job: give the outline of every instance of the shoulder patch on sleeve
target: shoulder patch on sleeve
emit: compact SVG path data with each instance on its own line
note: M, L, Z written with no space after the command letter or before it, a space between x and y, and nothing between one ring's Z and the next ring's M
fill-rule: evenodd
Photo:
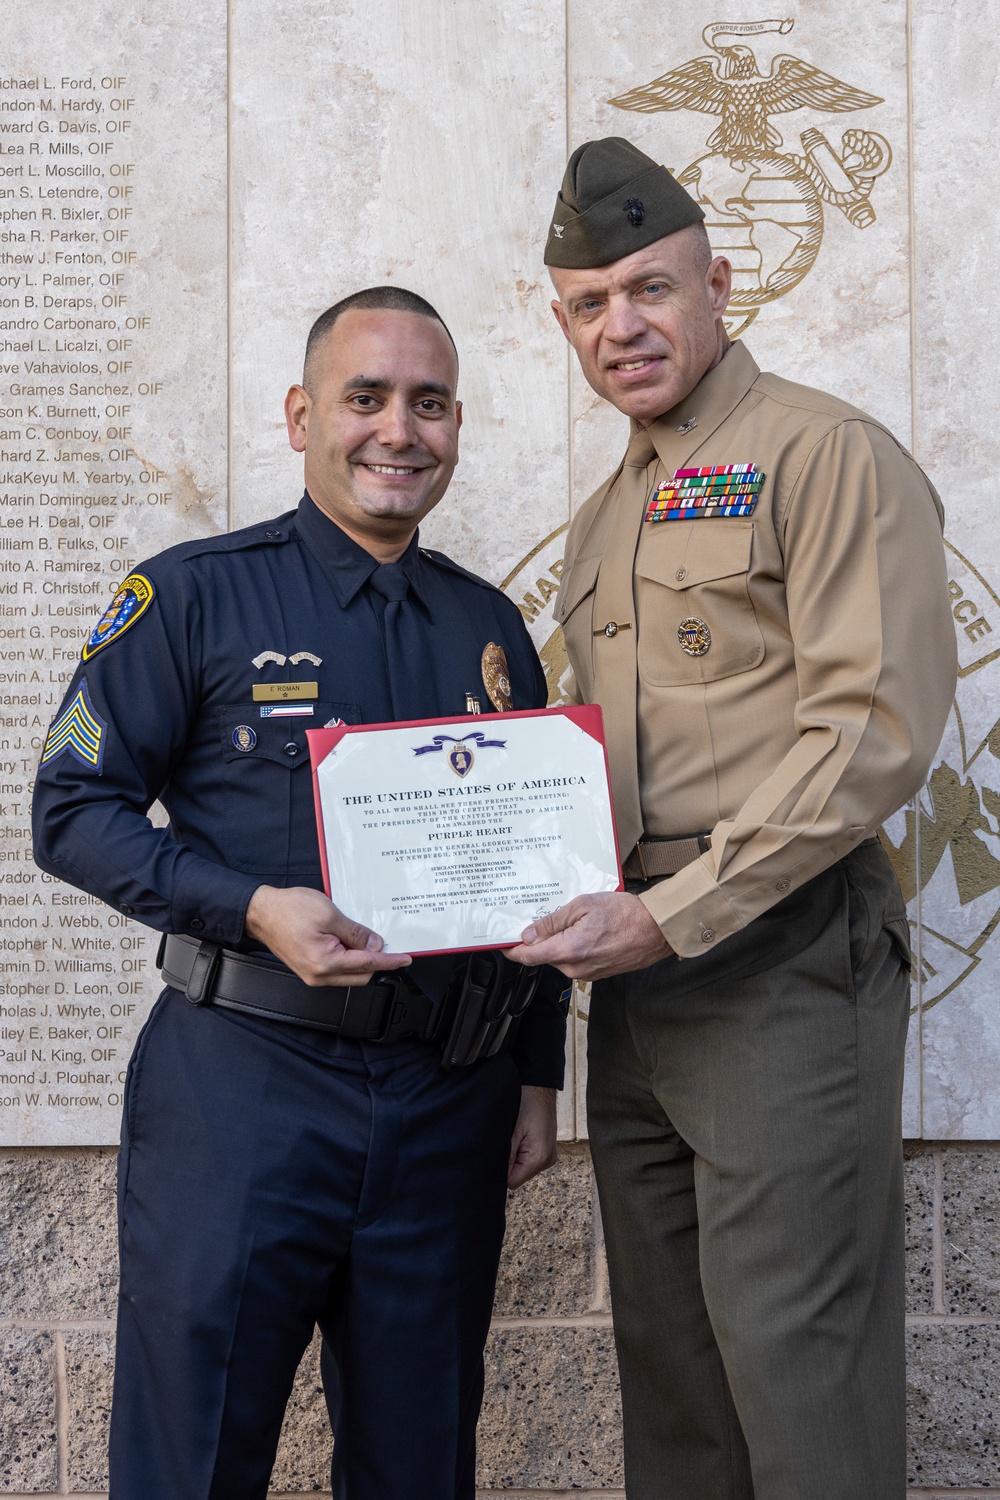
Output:
M140 573L132 573L121 583L110 604L93 629L83 647L82 659L87 662L99 651L116 639L137 621L155 597L155 589L149 579Z
M100 772L104 754L104 734L108 726L95 709L91 701L85 677L75 694L65 709L49 728L39 765L44 765L66 752L72 754L86 766Z

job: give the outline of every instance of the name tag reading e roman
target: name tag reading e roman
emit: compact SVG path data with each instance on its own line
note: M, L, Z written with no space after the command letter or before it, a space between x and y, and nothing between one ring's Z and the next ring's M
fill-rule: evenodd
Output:
M430 953L512 945L528 922L580 895L622 889L600 709L584 706L377 726L346 726L308 731L326 890L334 903L377 932L394 952Z
M319 695L319 685L316 681L261 684L253 684L252 697L254 702L285 702L299 700L316 700Z

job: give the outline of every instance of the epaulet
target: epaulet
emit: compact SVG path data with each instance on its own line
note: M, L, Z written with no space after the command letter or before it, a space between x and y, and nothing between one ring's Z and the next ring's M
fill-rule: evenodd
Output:
M221 533L181 543L161 554L160 558L181 561L208 554L237 552L261 546L270 546L289 541L292 536L292 526L296 512L290 511L276 518L231 532Z
M477 585L494 593L501 593L495 585L468 570L446 555L435 550L421 547L420 554L441 567Z

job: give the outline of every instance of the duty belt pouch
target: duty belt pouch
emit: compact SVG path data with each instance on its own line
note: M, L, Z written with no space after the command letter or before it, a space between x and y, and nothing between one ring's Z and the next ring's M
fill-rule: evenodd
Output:
M494 1055L502 1045L512 1021L523 1013L533 997L539 977L537 970L529 970L513 963L497 951L470 954L455 1006L453 1021L442 1051L443 1066L448 1069L468 1065L480 1059Z

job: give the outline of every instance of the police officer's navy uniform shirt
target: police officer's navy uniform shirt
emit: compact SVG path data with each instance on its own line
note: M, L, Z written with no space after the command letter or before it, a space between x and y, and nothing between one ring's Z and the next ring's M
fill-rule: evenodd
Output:
M492 640L506 651L515 710L545 706L545 680L519 612L499 591L414 539L398 563L406 577L409 666L405 686L390 674L385 638L386 599L370 585L379 563L321 512L306 493L296 510L261 525L171 548L137 569L153 596L124 620L114 617L104 645L89 642L44 749L34 799L34 854L41 867L156 929L250 950L243 919L258 885L323 887L305 730L339 719L349 724L466 714L468 692L489 708L481 672L482 649ZM550 978L525 1020L516 1050L524 1082L561 1084L563 1023ZM312 714L287 718L252 697L255 685L316 682ZM432 993L439 992L440 961L416 960L410 973ZM168 811L169 827L153 827L145 813L157 798Z

